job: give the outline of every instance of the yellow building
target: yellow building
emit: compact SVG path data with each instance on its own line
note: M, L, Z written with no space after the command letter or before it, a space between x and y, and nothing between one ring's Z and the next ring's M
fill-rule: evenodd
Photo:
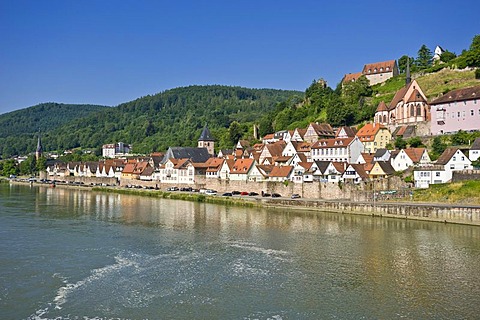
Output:
M364 145L364 151L368 153L375 153L379 149L386 148L386 146L391 140L391 134L387 127L383 126L385 125L368 123L358 131L356 135Z

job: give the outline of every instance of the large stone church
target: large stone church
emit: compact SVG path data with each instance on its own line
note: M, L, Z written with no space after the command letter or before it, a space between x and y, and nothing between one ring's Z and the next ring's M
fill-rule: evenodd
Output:
M417 124L421 122L428 122L431 120L430 107L427 102L427 98L420 87L416 80L411 81L409 69L408 67L407 70L406 85L397 91L392 101L388 105L383 101L378 105L373 122L385 125L395 127L403 125Z

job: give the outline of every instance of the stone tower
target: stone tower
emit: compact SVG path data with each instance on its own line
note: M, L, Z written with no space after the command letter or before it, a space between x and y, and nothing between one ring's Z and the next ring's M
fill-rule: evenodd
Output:
M209 154L213 156L214 154L214 140L210 133L209 129L208 128L206 124L198 140L198 147L201 148L205 148L207 149Z
M38 161L41 156L42 158L43 152L43 147L41 141L40 132L38 136L37 147L35 153L35 157L37 161Z

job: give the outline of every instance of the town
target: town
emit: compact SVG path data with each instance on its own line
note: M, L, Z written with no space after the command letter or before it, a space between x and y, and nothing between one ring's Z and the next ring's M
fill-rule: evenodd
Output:
M376 182L378 190L404 190L411 187L427 188L432 184L441 184L461 179L478 179L480 172L473 170L472 163L480 158L480 138L475 139L469 149L452 147L446 148L436 161L432 161L426 147L392 148L397 138L428 137L465 131L476 131L480 129L480 86L453 90L429 102L418 83L411 79L408 67L405 86L398 90L390 103L380 102L373 120L360 127L345 126L334 128L328 123L310 123L309 127L275 132L261 137L261 143L251 144L245 140L239 140L234 149L215 151L215 141L206 124L198 140L198 147L171 147L164 153L153 153L148 156L130 156L131 146L121 142L103 145L102 150L103 160L96 162L64 162L49 161L44 179L62 181L69 177L88 184L118 185L129 187L161 188L208 189L227 193L242 188L254 193L292 195L316 198L345 198L345 191L341 188L348 185L363 191L372 188L371 184ZM399 73L396 60L365 65L363 72L371 82L384 81ZM40 157L43 150L39 136L36 156ZM414 180L400 179L407 171ZM346 75L343 81L356 81L354 76ZM110 179L108 183L100 179Z

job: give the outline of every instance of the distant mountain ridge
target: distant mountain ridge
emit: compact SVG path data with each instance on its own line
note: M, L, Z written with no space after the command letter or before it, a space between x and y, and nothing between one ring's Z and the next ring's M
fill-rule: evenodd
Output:
M109 107L98 105L75 104L51 103L44 103L0 115L0 138L5 138L13 135L28 134L35 133L39 131L43 132L47 131L76 119L85 117L95 112L101 111Z
M0 115L0 154L4 157L35 151L37 131L41 130L44 149L48 151L69 149L78 147L99 148L104 144L121 141L132 144L137 152L149 152L157 150L165 150L170 146L195 146L201 130L206 123L219 143L225 142L229 125L235 121L244 126L249 126L264 114L274 110L277 104L295 95L303 97L304 92L272 89L254 89L216 85L182 87L147 96L109 108L101 106L82 106L83 111L68 108L61 104L48 103ZM10 122L14 124L8 128Z

